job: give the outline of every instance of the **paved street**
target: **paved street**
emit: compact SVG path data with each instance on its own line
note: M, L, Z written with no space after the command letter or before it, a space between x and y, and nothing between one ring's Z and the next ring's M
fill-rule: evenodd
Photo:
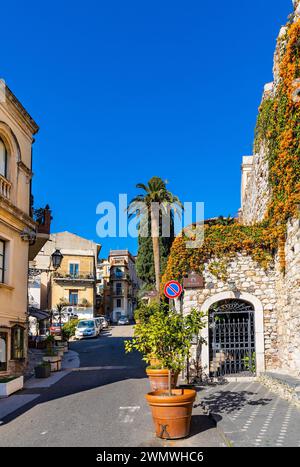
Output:
M257 382L244 382L234 383L205 387L201 391L201 399L213 415L219 427L224 433L232 446L247 446L262 447L277 446L300 447L300 410L290 403L280 398L268 389Z
M113 328L112 332L102 334L100 338L71 343L72 350L79 353L80 361L80 368L74 370L50 388L32 388L22 392L32 401L4 418L0 427L0 446L97 446L101 447L138 446L224 446L224 440L215 428L213 422L203 414L200 405L194 412L191 435L189 439L175 442L158 440L154 436L150 411L143 395L149 390L149 384L145 375L144 366L138 354L124 354L124 338L133 334L131 326Z

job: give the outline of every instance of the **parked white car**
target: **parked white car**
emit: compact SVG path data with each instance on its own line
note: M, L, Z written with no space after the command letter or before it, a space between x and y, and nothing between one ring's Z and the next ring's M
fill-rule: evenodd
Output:
M104 316L100 316L102 317L99 317L100 321L101 321L102 329L107 329L109 326L108 322Z
M98 334L100 334L100 333L103 328L101 320L99 317L97 317L93 319L95 320L98 331Z
M78 339L88 338L97 337L99 334L99 329L97 326L95 319L92 319L88 320L80 320L77 325L75 331L75 338Z

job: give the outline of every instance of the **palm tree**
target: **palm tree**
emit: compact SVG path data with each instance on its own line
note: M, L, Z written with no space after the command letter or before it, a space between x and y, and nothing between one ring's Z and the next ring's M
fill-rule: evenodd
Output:
M155 273L156 290L159 295L160 289L160 251L159 238L161 234L160 218L161 218L154 206L153 203L159 203L160 209L166 213L170 212L171 206L178 215L183 210L183 206L178 197L174 195L169 191L168 191L166 186L167 182L163 181L160 177L154 176L149 180L147 184L140 183L135 186L139 189L143 189L144 193L138 195L130 202L128 210L130 212L132 208L135 212L135 204L143 202L147 210L148 218L150 215L151 223L151 232L153 252ZM148 224L148 220L146 220L147 226Z

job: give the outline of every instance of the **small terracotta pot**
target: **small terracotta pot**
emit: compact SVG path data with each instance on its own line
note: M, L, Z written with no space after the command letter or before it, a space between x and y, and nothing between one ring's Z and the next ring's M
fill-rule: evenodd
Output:
M147 368L146 371L149 378L150 383L151 391L164 390L168 390L169 369L155 369ZM178 373L171 375L171 388L175 388L177 383L178 377Z
M172 396L169 396L167 391L162 391L150 392L145 396L152 410L152 415L155 427L156 436L163 439L179 439L187 437L190 432L190 426L193 404L196 397L196 391L191 389L176 389L172 390Z

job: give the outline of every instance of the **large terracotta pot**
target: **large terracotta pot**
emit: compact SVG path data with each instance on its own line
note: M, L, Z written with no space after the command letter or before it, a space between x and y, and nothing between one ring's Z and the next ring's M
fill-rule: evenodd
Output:
M150 383L151 391L164 390L168 390L168 386L169 370L167 369L155 369L147 368L146 371L149 378ZM171 388L175 388L177 383L178 377L178 373L171 375Z
M163 439L179 439L187 437L190 431L190 424L193 405L196 395L196 391L191 389L172 389L172 396L169 396L167 391L162 391L150 392L145 396L152 410L152 415L155 427L156 436Z

